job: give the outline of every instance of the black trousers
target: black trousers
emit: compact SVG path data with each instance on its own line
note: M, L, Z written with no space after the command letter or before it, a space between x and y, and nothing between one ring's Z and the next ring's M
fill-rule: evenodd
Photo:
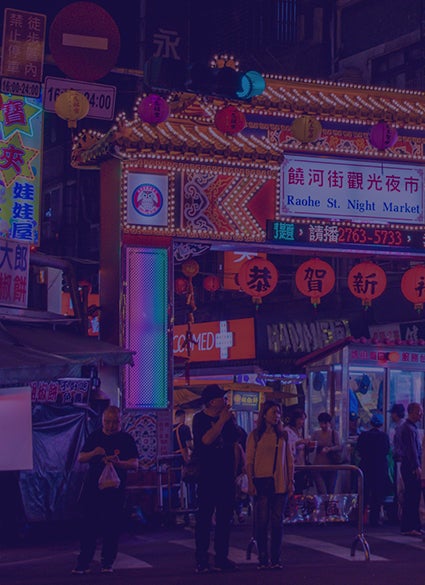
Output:
M385 498L386 486L385 482L383 481L384 477L377 477L366 472L364 472L364 503L365 509L368 505L370 509L369 522L371 526L377 526L379 522L380 510Z
M94 493L88 494L83 494L80 504L82 517L81 525L80 548L80 553L78 559L78 565L83 568L87 568L93 559L94 554L96 549L97 539L100 536L102 540L101 557L101 562L102 566L111 566L115 560L118 550L118 542L122 524L124 504L124 491L120 489L107 489L105 490L98 490Z
M288 499L288 494L279 493L268 496L256 496L254 499L254 513L255 533L258 549L259 562L263 565L267 565L270 557L272 565L280 562L283 532L283 522L284 512ZM268 534L270 530L270 556L268 550Z
M196 551L196 562L202 564L208 564L208 552L210 544L210 535L212 524L212 517L215 510L214 550L216 563L220 563L228 558L229 546L230 530L235 498L235 487L233 482L218 483L206 481L200 481L198 488L198 509L196 521L195 535Z
M411 469L401 464L401 472L404 484L404 493L402 509L401 528L401 532L408 532L412 530L420 530L420 523L419 508L421 492L421 480L416 478Z

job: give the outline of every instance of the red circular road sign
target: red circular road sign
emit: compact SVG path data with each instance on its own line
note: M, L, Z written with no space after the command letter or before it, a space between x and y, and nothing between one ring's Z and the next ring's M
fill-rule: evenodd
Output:
M108 12L98 5L91 2L76 2L67 6L58 13L50 27L49 40L50 51L57 66L68 76L74 79L89 81L94 81L103 77L113 68L117 60L120 48L120 35L118 27Z

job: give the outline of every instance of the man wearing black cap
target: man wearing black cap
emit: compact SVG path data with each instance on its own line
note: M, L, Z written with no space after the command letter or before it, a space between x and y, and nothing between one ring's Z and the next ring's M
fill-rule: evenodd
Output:
M238 430L230 408L225 399L226 392L217 384L212 384L205 387L202 393L202 398L205 405L203 410L194 415L192 425L195 457L200 461L200 474L198 482L198 512L195 532L196 550L196 572L201 573L209 572L208 552L210 541L210 534L213 512L216 519L214 541L215 558L214 571L231 571L237 568L233 562L228 559L230 528L233 512L235 492L235 444L238 439Z

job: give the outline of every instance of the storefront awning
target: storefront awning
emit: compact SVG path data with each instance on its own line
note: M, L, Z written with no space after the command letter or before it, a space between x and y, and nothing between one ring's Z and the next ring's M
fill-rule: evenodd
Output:
M26 383L33 380L50 379L69 376L73 377L78 376L82 365L94 363L101 363L114 366L120 366L132 363L133 352L115 345L95 339L77 335L68 331L54 330L49 328L3 323L0 328L0 385Z
M353 337L349 336L342 339L338 340L301 357L295 362L296 366L303 367L311 363L319 360L324 358L333 353L343 348L351 342L353 341Z

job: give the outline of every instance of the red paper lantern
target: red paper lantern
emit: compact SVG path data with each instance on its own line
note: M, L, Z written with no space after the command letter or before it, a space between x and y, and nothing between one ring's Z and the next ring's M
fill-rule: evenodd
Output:
M185 261L182 265L182 271L185 276L191 279L192 278L196 276L199 272L199 265L197 261L193 259L192 259Z
M246 127L246 122L245 115L234 106L230 105L216 112L214 122L217 129L224 133L231 134L231 135L236 134L242 131Z
M137 110L139 116L142 121L152 124L158 124L165 121L169 115L169 106L165 99L155 94L151 94L143 99L139 104Z
M401 290L406 299L415 304L414 305L415 309L419 311L423 309L423 305L425 301L425 265L418 265L411 268L404 273L401 280Z
M187 280L185 278L179 277L180 278L176 278L174 288L176 293L180 295L187 294L189 290L189 284Z
M379 150L384 150L393 146L397 142L398 136L397 130L384 121L380 121L371 128L369 132L369 140L370 144Z
M214 292L220 289L220 282L219 278L215 275L208 275L204 278L203 283L203 285L204 289L210 292Z
M261 303L262 297L269 295L276 287L278 280L278 271L271 261L257 257L243 263L240 269L238 277L240 287L243 291L251 296L256 304Z
M348 286L351 293L362 300L362 304L366 309L371 305L371 301L379 296L385 291L387 282L386 274L382 268L376 264L371 262L364 262L355 265L350 271L348 278Z
M296 272L295 281L298 290L303 294L311 298L311 303L316 307L320 303L320 299L327 294L333 289L335 282L335 273L331 265L318 258L313 258L299 266Z

